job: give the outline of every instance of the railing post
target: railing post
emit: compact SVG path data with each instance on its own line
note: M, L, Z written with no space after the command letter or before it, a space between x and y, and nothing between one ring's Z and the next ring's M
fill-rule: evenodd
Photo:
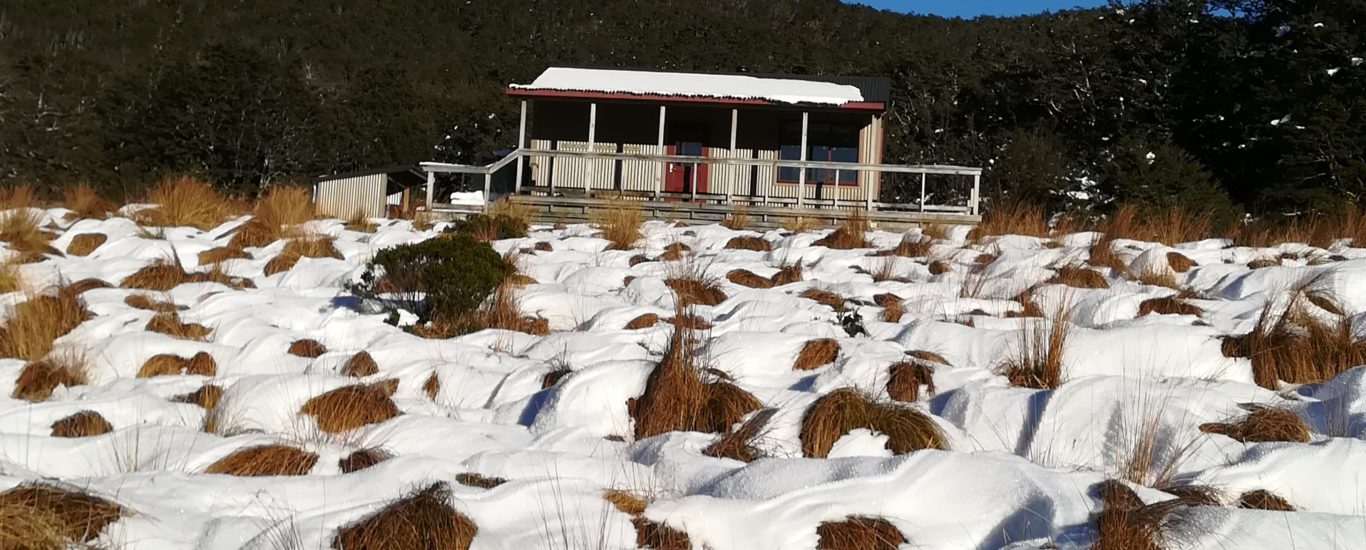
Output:
M426 211L431 214L433 206L435 173L431 171L427 171L426 194Z
M664 143L665 139L666 117L666 106L662 104L659 108L658 139L658 149L657 154L663 156L667 154ZM661 160L659 166L654 188L654 198L656 201L660 200L663 183L666 176L668 160Z
M921 172L921 177L919 209L921 212L925 212L926 194L926 189L927 175L925 172Z
M972 215L979 215L979 195L981 174L980 173L973 175L973 188L971 193L969 206Z
M484 199L487 206L491 201L491 182L492 172L485 172L484 177Z
M691 195L691 202L695 203L697 198L697 188L699 168L699 163L695 160L692 164L692 172L691 176L692 180L690 187Z
M737 169L737 165L731 164L728 168L729 176L726 182L726 201L728 205L733 205L733 196L734 192L733 188L739 180L740 173ZM738 108L732 108L729 158L733 159L737 157L736 153L737 147L738 113Z
M805 163L808 159L808 142L809 112L804 111L802 115L800 159L803 164L800 168L799 173L797 193L797 206L799 209L804 207L804 201L806 178L806 171Z
M597 107L597 103L594 102L590 104L590 109L588 143L588 151L590 155L595 153L595 147ZM588 160L588 172L585 179L584 188L586 198L591 198L591 192L596 173L596 161L590 157Z
M526 100L520 101L520 116L519 133L517 150L512 153L519 156L516 160L517 166L514 187L514 194L520 194L524 173L524 160L520 154L526 147L527 121L527 108L528 104Z
M860 186L863 190L865 194L865 210L869 212L873 212L873 192L874 178L869 177L867 186ZM860 171L856 173L856 182L862 179L863 173L864 172Z

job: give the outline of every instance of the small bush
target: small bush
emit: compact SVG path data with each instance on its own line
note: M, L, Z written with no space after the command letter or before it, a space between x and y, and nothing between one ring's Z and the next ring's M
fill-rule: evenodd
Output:
M873 402L856 390L846 388L833 391L817 400L807 412L803 419L800 435L804 457L826 458L837 440L854 429L868 429L888 436L887 448L897 455L921 449L947 449L946 437L931 418L916 410L889 404Z
M385 386L372 384L361 384L341 387L311 398L301 407L300 413L312 416L323 431L330 433L340 433L365 425L383 422L400 414L398 409L391 400Z
M526 237L529 227L525 220L515 218L504 215L471 214L462 220L456 220L443 231L447 233L462 233L467 234L481 241L487 241L518 238Z
M396 500L370 516L339 529L332 541L332 548L339 550L401 550L420 549L467 550L478 530L472 520L455 510L449 503L451 497L449 487L444 484L433 484Z
M156 226L187 226L205 230L215 227L234 213L235 203L222 195L209 183L190 176L179 176L163 179L148 194L145 201L156 206L139 212L135 219L141 224Z
M266 476L306 476L316 463L319 457L316 453L290 446L278 444L271 444L238 449L205 468L205 474L220 474L249 477Z
M350 286L351 291L363 298L377 301L390 310L408 309L417 314L423 323L437 318L458 319L475 311L481 304L514 269L486 243L478 241L467 235L457 234L412 244L398 246L380 251L368 265L359 282Z

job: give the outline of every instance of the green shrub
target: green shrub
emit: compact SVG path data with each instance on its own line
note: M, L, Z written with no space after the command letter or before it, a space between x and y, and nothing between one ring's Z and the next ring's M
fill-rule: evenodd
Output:
M380 251L362 273L360 282L351 285L350 290L360 298L378 302L392 312L401 308L413 311L422 323L435 319L452 320L475 311L513 269L490 245L464 233L455 233L417 243L402 245Z
M529 226L522 220L510 216L499 214L492 216L478 213L469 215L466 219L456 221L444 232L453 233L468 234L479 240L486 241L526 237Z

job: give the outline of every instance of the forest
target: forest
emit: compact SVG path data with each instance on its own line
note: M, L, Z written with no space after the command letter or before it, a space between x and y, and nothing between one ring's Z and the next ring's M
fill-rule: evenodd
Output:
M1057 211L1103 212L1117 204L1200 207L1227 221L1245 213L1266 216L1330 211L1362 200L1366 179L1366 0L1147 0L1030 16L965 20L887 12L831 0L486 0L431 2L418 0L236 1L184 0L10 0L0 5L0 184L28 184L51 195L76 182L88 182L112 197L135 197L164 174L191 173L248 196L276 182L306 182L319 175L426 160L481 162L516 143L517 105L502 95L506 84L528 81L549 65L772 73L877 75L892 78L886 162L984 166L987 202L1030 201Z

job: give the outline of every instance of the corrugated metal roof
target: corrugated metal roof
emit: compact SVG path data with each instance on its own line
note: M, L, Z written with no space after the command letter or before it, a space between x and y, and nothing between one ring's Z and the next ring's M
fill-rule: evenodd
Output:
M723 72L672 71L648 69L643 70L611 68L575 67L549 67L529 85L511 85L513 89L637 94L651 96L699 97L764 100L779 103L806 103L838 105L852 103L887 103L889 96L890 80L880 77L829 75L806 75Z

